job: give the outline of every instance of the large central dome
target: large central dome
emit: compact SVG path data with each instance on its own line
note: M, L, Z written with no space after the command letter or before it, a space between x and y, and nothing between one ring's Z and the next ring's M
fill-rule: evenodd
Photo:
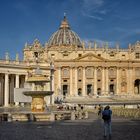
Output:
M48 42L48 45L49 47L54 46L72 46L74 45L78 47L82 47L82 45L81 41L79 37L75 32L71 30L67 20L65 15L64 18L60 26L59 30L54 33L53 34L50 38Z

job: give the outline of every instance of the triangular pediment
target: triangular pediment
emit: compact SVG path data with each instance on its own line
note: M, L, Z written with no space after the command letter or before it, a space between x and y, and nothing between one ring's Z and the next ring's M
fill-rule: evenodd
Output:
M88 53L80 57L75 58L74 60L77 61L105 61L106 59L102 57L92 53Z

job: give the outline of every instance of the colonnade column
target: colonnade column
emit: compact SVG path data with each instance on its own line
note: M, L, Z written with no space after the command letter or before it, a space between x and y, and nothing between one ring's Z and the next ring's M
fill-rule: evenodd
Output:
M83 67L83 76L81 77L83 77L82 81L83 85L82 88L83 86L82 91L82 96L85 96L86 95L85 88L86 90L85 85L86 78L85 75L85 67Z
M3 105L3 97L4 99L3 94L4 90L3 92L4 88L4 80L2 75L0 75L0 98L1 96L0 101L0 105Z
M103 67L102 72L102 94L105 94L105 76L104 72L105 72Z
M72 70L73 70L71 66L70 71L70 96L72 96L73 92L73 83Z
M77 96L78 95L77 82L78 82L77 79L77 68L75 68L75 95Z
M8 106L9 104L9 76L6 72L5 77L5 93L4 102L4 106Z
M108 68L106 68L106 94L109 94L109 86L108 73Z
M19 88L19 76L20 75L16 74L16 86L14 87Z
M94 95L97 95L97 68L95 68L94 71Z
M121 68L117 68L117 74L116 87L116 94L119 94L120 92L120 83L121 85L120 80L120 70L119 69Z
M28 77L27 73L25 76L25 83L27 81Z

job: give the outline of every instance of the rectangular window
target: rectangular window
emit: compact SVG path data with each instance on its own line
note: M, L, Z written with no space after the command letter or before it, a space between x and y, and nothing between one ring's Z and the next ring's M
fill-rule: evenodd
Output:
M68 54L66 53L64 53L63 56L68 56Z
M140 53L135 53L135 58L138 59L140 58Z
M83 54L78 54L78 57L81 57L82 55Z
M55 54L51 54L52 57L56 55Z
M114 54L110 54L110 57L114 57Z

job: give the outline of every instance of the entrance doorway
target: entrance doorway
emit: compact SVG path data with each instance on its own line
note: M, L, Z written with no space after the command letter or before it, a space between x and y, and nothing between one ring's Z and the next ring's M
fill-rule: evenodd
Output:
M135 82L134 87L135 85L135 94L140 94L140 79L136 79Z
M91 95L92 91L92 84L88 84L87 87L87 95Z
M80 87L78 90L78 95L81 96L82 94L82 89Z
M109 88L110 94L114 94L114 84L110 84Z
M98 88L97 91L97 95L101 95L101 88Z
M65 97L67 95L68 91L68 85L63 85L63 96Z

